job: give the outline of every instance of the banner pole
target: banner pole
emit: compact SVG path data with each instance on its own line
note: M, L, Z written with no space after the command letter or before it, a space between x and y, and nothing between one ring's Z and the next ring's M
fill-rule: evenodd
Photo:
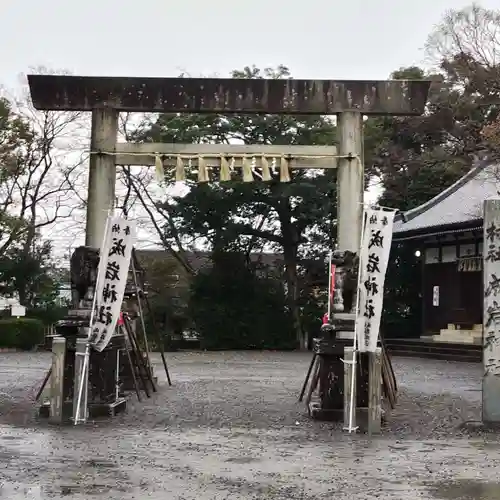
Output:
M358 272L356 294L356 309L354 329L353 348L352 362L351 379L350 407L349 410L349 433L357 429L353 429L354 411L354 406L355 402L354 398L356 377L357 357L358 318L360 306L360 296L361 276L362 262L361 255L363 246L363 242L366 226L365 208L363 206L362 217L362 223L358 263Z
M328 321L330 321L331 315L331 305L332 299L331 295L332 291L332 252L331 250L329 254L328 273L328 305L327 309Z
M80 384L78 390L78 395L77 404L74 417L74 425L77 425L81 421L86 422L86 417L80 420L80 412L81 400L83 395L84 379L88 368L90 352L90 346L89 342L92 330L92 325L94 320L97 301L97 288L101 274L100 259L99 261L93 297L91 313L89 323L89 328L83 365L82 366L82 371L80 379ZM102 242L100 249L99 260L102 256L101 253L104 249L110 217L111 210L108 210L108 216L106 220Z

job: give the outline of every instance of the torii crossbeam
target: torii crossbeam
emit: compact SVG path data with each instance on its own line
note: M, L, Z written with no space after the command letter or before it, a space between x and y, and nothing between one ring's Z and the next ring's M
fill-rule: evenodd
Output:
M421 115L424 111L431 82L422 80L358 81L328 80L181 78L150 78L94 77L48 75L29 75L28 79L33 103L38 110L80 111L92 111L91 151L87 208L86 246L99 248L104 229L106 216L115 199L116 164L151 165L153 156L165 157L182 154L204 155L217 166L221 155L246 156L290 156L290 168L338 168L338 206L337 243L340 251L359 252L364 184L363 151L363 115ZM251 150L237 151L238 146L117 144L118 120L119 112L199 113L240 114L333 115L337 115L339 135L338 151L334 146L277 147L248 146ZM335 396L342 381L332 388L332 356L337 362L343 354L343 348L337 340L327 353L317 352L331 359L322 358L319 375L321 404L325 411L342 411L342 400ZM339 378L344 374L340 363Z

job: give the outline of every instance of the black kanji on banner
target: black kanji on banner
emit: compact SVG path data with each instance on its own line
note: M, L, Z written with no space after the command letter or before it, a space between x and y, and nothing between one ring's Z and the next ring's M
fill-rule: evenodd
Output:
M378 294L379 292L379 288L377 282L377 280L375 276L371 276L365 280L363 284L366 290L368 296L369 295L374 296Z
M384 238L381 234L381 230L371 230L371 235L368 247L370 249L373 247L378 247L383 248L383 238Z
M123 256L125 255L126 246L123 242L123 238L117 239L119 238L115 237L113 239L113 243L108 255L110 256L110 257L114 255Z
M105 278L108 280L114 281L119 279L120 266L116 261L112 261L107 263Z
M368 260L366 268L369 273L380 273L379 262L380 264L380 257L375 254L376 253L372 253L368 256Z
M109 302L113 303L117 301L117 294L115 289L115 285L107 283L106 283L103 289L103 294L102 296L105 302Z

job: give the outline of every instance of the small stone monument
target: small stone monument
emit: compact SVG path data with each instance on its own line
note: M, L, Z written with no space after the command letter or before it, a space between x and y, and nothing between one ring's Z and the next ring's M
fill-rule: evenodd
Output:
M484 207L484 230L483 249L484 271L483 275L484 283L483 342L483 362L484 368L482 384L482 419L484 424L500 426L500 199L485 200Z

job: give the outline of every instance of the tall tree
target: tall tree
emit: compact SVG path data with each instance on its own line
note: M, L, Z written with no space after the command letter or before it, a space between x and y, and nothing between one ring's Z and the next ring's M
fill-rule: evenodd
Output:
M22 152L29 148L33 140L33 135L29 123L13 110L10 102L5 99L0 99L0 253L5 252L18 235L25 229L24 221L12 213L11 206L15 203L12 185L17 179L25 173L25 165L22 159Z
M0 256L0 294L10 296L17 296L20 304L32 309L52 307L57 300L60 282L59 273L52 261L50 242L36 238L31 247L29 253L26 254L23 242L17 242L12 244L7 251Z
M455 99L450 103L453 107L457 133L453 136L456 143L465 152L475 156L496 148L496 136L495 131L498 124L500 109L500 10L486 9L477 4L473 4L465 8L446 12L441 21L429 36L426 46L427 55L445 75L447 83L455 92Z
M75 223L73 216L76 209L80 208L77 190L83 169L82 153L79 149L80 139L87 131L79 113L41 112L34 109L29 97L26 93L17 99L14 95L0 100L0 244L1 266L0 272L4 279L4 286L17 294L21 303L29 307L49 302L53 291L52 286L58 279L52 277L53 269L50 245L46 240L55 236L58 223L71 220L74 227ZM46 68L35 68L32 72L47 73Z
M379 203L406 211L425 202L445 189L471 168L475 160L485 155L490 155L498 143L498 115L500 103L500 11L488 10L474 4L463 9L448 11L429 36L426 47L428 57L434 64L434 71L429 73L414 67L402 69L391 75L396 78L429 78L433 81L426 110L423 116L374 120L370 125L369 157L380 178L383 192ZM387 279L389 297L385 318L386 328L390 322L394 332L415 331L420 319L418 287L408 287L407 283L420 280L420 266L414 256L415 247L407 243L394 246Z
M35 238L37 232L64 218L69 218L75 208L73 196L73 178L81 163L79 159L73 164L67 162L67 152L61 149L61 142L71 125L78 120L78 115L47 112L35 113L27 103L20 111L15 111L12 103L4 101L0 105L0 113L4 114L0 122L0 151L6 151L0 158L2 170L0 186L0 213L7 215L10 220L18 223L11 224L9 232L4 231L0 245L0 251L5 251L11 243L23 239L28 247Z
M217 182L201 185L189 180L189 188L185 196L173 196L159 206L154 199L149 199L149 209L161 239L167 247L181 253L182 244L194 244L201 241L215 250L236 249L247 254L256 249L273 249L283 253L284 259L288 309L292 317L297 341L304 347L305 339L300 316L298 270L302 254L308 250L308 246L332 243L332 229L335 216L335 172L310 172L294 170L291 183L280 183L276 172L271 182L242 183L239 175L234 175L234 181L222 184ZM168 115L162 115L140 139L158 142L229 143L237 141L247 144L304 145L332 145L335 141L335 128L333 122L322 116L230 115ZM232 73L234 78L290 78L290 72L285 66L261 70L252 66ZM148 204L147 183L135 176L136 195L145 208ZM164 221L158 222L159 215Z

